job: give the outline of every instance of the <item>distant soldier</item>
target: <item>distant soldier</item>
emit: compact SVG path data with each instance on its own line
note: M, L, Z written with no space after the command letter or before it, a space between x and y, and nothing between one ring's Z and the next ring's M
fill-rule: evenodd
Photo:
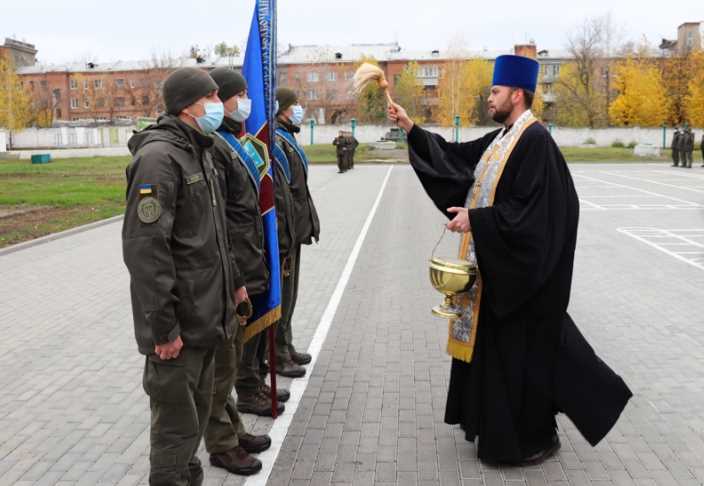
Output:
M702 167L704 167L704 134L703 132L700 146L701 151L702 153Z
M346 136L347 140L347 150L346 154L347 158L346 170L354 169L354 158L355 152L359 144L355 137L353 136L351 132L347 132Z
M683 135L682 136L682 143L681 154L684 158L682 160L683 164L682 166L687 168L691 168L693 160L694 140L694 135L690 127L686 127Z
M681 134L679 126L677 127L674 133L671 146L672 152L673 167L678 167L679 163L679 155Z
M333 141L333 145L336 146L337 163L338 167L338 173L343 173L347 170L346 167L346 156L348 149L348 140L346 136L345 137L345 132L341 130L338 135Z

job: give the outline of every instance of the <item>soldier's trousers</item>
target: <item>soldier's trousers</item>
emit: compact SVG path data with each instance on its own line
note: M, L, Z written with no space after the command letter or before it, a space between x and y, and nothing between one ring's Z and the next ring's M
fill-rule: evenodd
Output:
M338 171L342 173L345 169L345 157L343 152L338 152L337 155L337 161Z
M241 338L242 328L238 328L232 339L223 342L215 351L214 364L214 383L211 409L205 436L205 443L207 451L211 454L220 453L233 449L239 445L239 436L244 435L245 430L237 410L235 400L232 395L233 389L238 375L238 371L242 350Z
M264 382L261 364L265 358L267 331L265 330L250 338L242 347L242 353L235 385L238 396L245 396L257 391Z
M301 245L297 244L290 250L288 269L289 267L289 275L285 277L282 271L282 317L277 325L276 340L276 347L277 361L286 360L290 360L290 351L293 347L292 329L291 324L297 298L299 281L300 267Z
M672 153L673 164L676 168L678 166L679 160L679 151L674 149L673 148Z
M151 417L150 440L150 473L149 482L151 486L200 486L203 481L203 472L201 464L196 454L207 424L212 395L213 379L213 363L214 349L197 349L184 347L177 359L161 360L158 356L153 354L146 357L143 378L143 388L150 398Z
M693 157L693 151L687 151L682 153L683 158L682 161L682 166L691 168L692 167Z

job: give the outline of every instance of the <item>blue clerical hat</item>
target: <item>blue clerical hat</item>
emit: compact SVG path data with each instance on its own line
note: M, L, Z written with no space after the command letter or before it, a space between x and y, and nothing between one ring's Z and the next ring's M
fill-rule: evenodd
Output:
M497 85L522 88L530 91L534 93L536 89L539 67L539 63L533 59L527 57L512 55L503 55L496 58L495 63L492 85Z

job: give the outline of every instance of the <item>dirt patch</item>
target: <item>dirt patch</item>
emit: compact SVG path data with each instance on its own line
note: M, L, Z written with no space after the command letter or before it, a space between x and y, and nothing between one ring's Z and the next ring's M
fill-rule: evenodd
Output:
M0 248L65 230L83 224L102 219L106 216L88 207L61 208L57 207L35 207L30 210L0 218Z
M0 206L0 225L3 219L18 216L36 211L46 210L51 208L47 207L27 206Z

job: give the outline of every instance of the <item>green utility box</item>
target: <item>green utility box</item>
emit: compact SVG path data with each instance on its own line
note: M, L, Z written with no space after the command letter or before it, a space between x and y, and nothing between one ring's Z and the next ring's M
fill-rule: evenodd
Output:
M51 160L51 155L47 153L48 154L35 154L31 156L31 163L34 164L45 164L50 162Z

